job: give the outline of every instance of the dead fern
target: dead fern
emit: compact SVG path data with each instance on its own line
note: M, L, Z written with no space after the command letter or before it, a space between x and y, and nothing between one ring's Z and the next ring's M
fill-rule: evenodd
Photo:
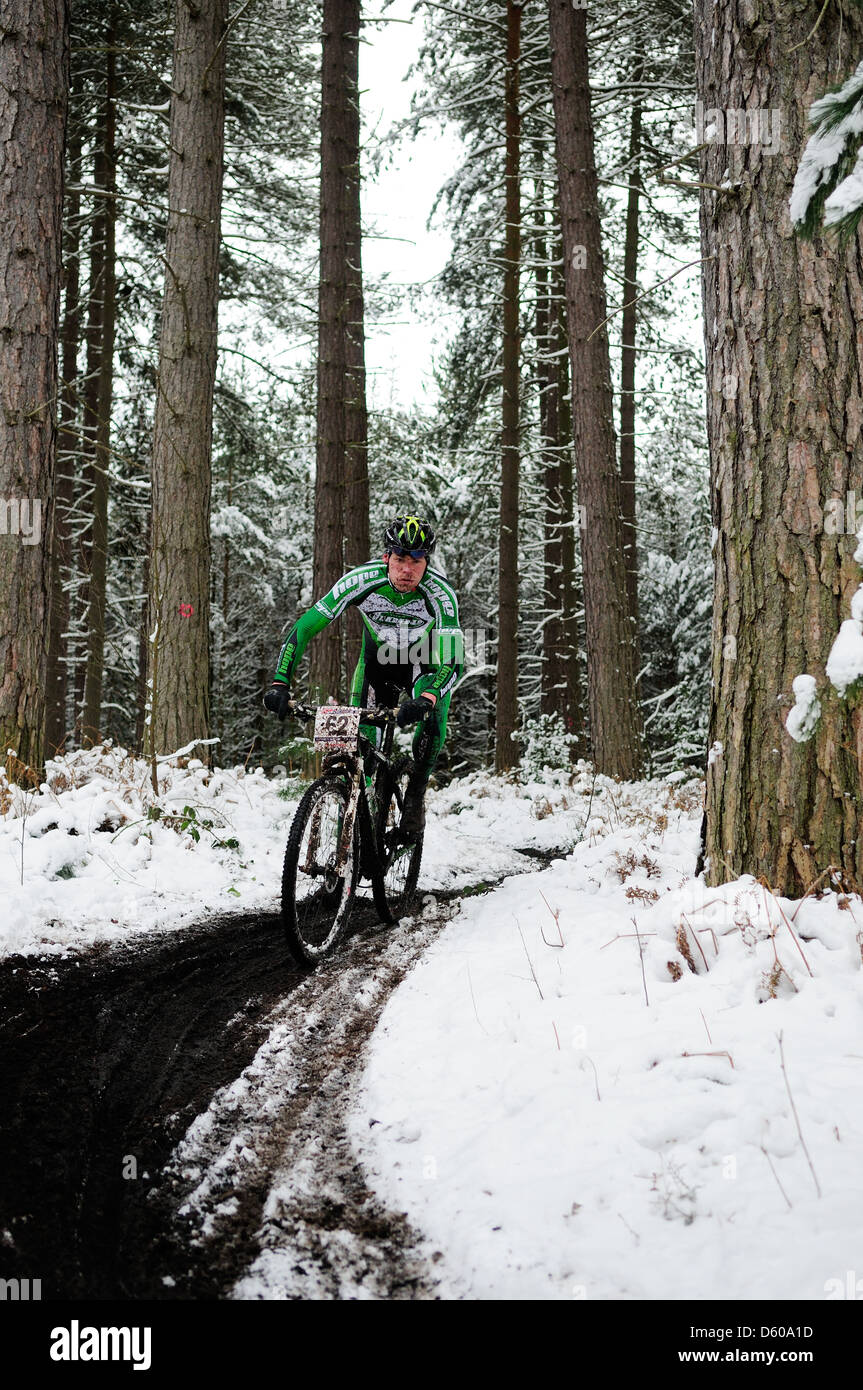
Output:
M645 870L648 877L659 877L661 873L658 863L646 854L642 854L639 859L631 848L625 854L618 851L614 852L615 863L614 871L622 883L639 869Z
M685 960L690 971L696 975L698 973L692 953L686 928L682 922L678 924L676 932L676 944L679 951Z
M660 896L656 890L634 885L630 885L625 890L625 896L630 902L637 901L647 905L655 903Z

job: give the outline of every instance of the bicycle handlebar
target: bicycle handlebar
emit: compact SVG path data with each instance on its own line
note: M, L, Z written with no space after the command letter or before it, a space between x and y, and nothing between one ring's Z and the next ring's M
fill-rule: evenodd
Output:
M360 712L361 722L369 724L395 722L398 714L398 708L377 707L369 709L363 708ZM313 706L293 699L288 702L289 712L300 721L309 721L315 718L318 708L326 708L326 706Z

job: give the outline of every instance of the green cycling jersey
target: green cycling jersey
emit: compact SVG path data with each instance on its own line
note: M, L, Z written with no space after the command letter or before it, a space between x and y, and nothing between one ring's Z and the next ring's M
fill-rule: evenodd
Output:
M427 566L415 590L402 594L389 583L387 562L382 560L369 562L348 572L294 624L280 652L275 679L290 684L310 639L353 606L359 611L364 627L363 662L379 679L392 682L416 696L426 691L441 699L450 695L463 674L464 648L455 593L443 575Z

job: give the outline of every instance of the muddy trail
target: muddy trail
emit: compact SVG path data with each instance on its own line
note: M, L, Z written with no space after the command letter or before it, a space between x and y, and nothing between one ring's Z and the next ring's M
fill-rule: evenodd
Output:
M41 1279L42 1299L225 1298L256 1259L271 1272L239 1291L241 1297L326 1298L436 1298L434 1280L402 1215L382 1210L352 1156L343 1121L362 1066L363 1049L390 994L467 894L436 894L414 918L382 931L370 902L357 901L350 939L334 959L309 975L292 961L277 915L211 917L193 927L136 939L134 947L105 947L71 959L7 958L0 967L0 1278ZM310 1164L316 1178L294 1197L284 1181L277 1204L267 1200L276 1176ZM201 1115L199 1142L183 1138Z

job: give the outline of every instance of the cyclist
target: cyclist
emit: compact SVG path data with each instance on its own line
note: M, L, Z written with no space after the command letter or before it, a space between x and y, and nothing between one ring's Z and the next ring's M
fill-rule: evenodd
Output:
M408 782L400 829L407 840L415 839L424 828L424 795L428 779L444 742L451 695L463 672L463 642L455 593L441 573L430 568L429 559L438 541L430 524L412 515L397 516L385 529L383 560L368 562L349 571L294 624L281 650L274 681L263 702L283 719L288 708L291 681L309 640L352 606L359 610L363 625L362 646L350 693L350 705L364 707L395 706L400 689L412 697L402 705L397 720L401 728L417 724L412 743L413 766ZM362 730L373 743L380 737L380 730L365 725Z

